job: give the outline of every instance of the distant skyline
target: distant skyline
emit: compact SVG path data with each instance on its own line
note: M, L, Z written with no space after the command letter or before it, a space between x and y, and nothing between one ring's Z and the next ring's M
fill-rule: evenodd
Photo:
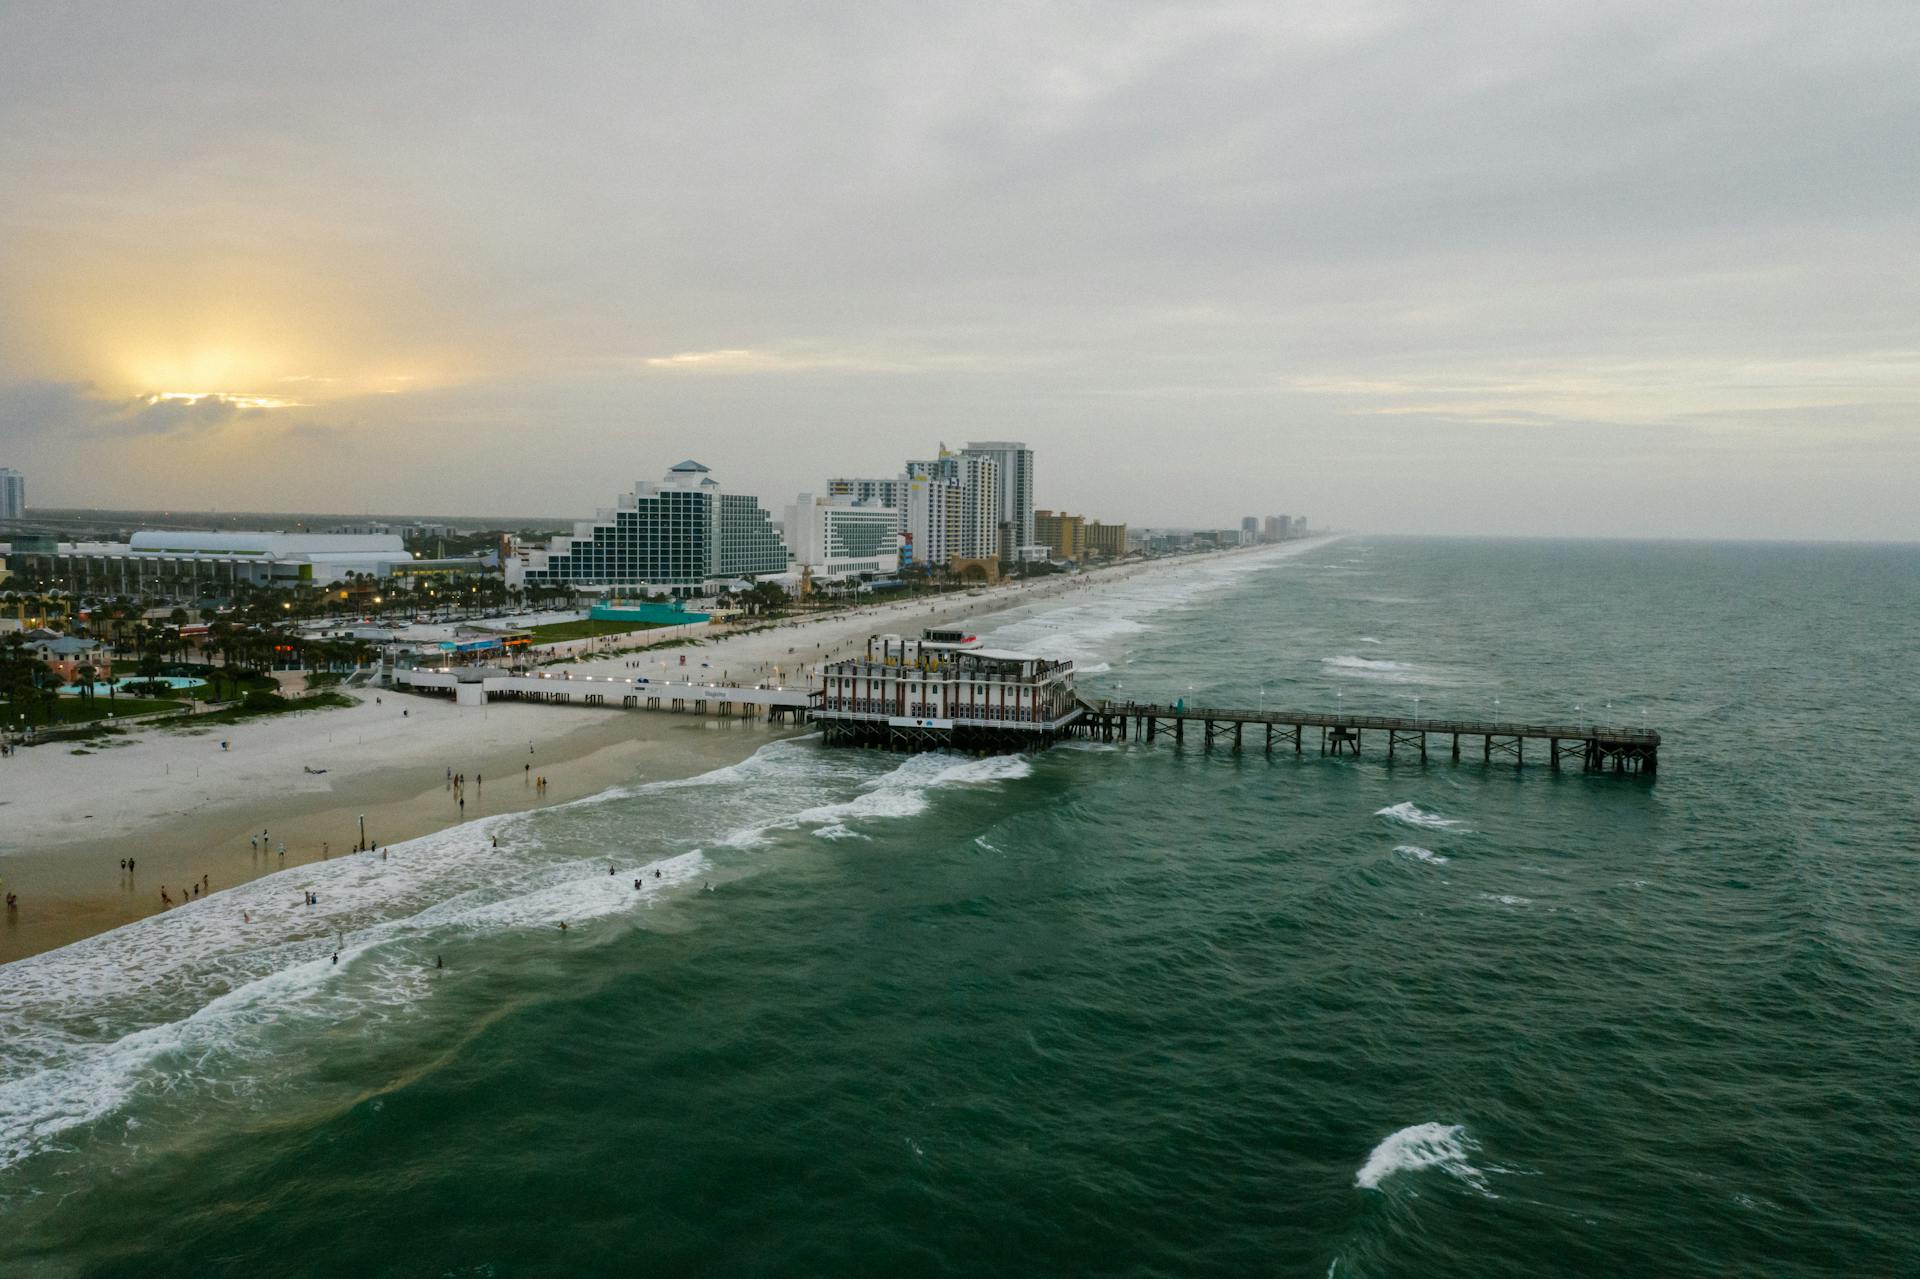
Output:
M1920 538L1920 218L1920 29L1910 4L1439 5L1343 3L1184 6L231 5L83 4L0 9L0 464L25 472L33 506L583 515L689 455L775 509L834 474L878 473L970 439L1022 439L1036 448L1035 505L1140 525L1224 527L1278 511L1377 532L1898 539Z

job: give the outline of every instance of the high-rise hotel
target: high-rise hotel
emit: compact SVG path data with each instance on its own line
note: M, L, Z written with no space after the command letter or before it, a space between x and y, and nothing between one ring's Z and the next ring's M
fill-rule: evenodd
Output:
M532 550L507 563L508 585L568 585L665 591L678 595L700 595L736 579L785 572L788 567L787 547L756 496L724 492L707 467L689 459L672 468L660 483L638 483L632 492L618 496L616 507L599 511L594 520L577 523L573 535L555 538L543 549Z
M20 472L10 467L0 467L0 520L18 520L24 518L26 513L25 476Z

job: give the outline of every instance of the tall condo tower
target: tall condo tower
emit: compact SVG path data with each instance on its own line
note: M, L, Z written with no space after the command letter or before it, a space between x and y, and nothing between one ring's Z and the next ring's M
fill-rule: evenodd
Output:
M21 472L9 467L0 467L0 520L16 520L24 518L26 510L25 487L25 477Z
M1002 529L1000 542L1003 556L1012 557L1019 548L1035 543L1033 450L1024 443L1005 441L970 442L962 451L962 456L990 460L997 467L1000 518Z

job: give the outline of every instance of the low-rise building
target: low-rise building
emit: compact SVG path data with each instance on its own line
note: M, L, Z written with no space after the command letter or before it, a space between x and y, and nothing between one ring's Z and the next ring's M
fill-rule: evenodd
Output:
M28 641L26 652L56 673L62 683L76 683L79 678L78 672L81 667L91 667L97 680L111 679L113 658L106 646L95 640L72 636L43 637Z
M140 531L127 542L61 542L50 548L15 553L16 568L68 589L191 599L205 593L224 593L241 584L260 587L330 584L352 573L382 577L413 559L398 536L243 532Z

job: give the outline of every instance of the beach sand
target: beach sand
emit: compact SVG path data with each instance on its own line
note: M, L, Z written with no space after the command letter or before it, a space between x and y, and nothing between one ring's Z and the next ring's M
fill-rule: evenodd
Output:
M352 849L364 813L368 840L387 845L481 817L576 799L622 784L690 776L740 761L768 742L810 729L668 712L514 702L464 708L437 697L371 690L352 694L358 705L198 730L139 727L110 746L48 743L0 760L0 877L22 904L0 920L0 962L47 950L161 910L161 887L180 902L182 888L206 875L211 891ZM754 682L803 680L814 663L856 651L875 633L916 634L925 626L1063 596L1091 593L1139 575L1178 572L1195 561L1185 559L957 592L938 598L844 611L707 640L695 648L585 656L564 669L585 673L637 672L666 677ZM448 769L468 776L463 809L445 780ZM131 876L118 868L123 856L138 862ZM549 779L544 793L531 784L536 774ZM264 852L248 841L266 830Z

